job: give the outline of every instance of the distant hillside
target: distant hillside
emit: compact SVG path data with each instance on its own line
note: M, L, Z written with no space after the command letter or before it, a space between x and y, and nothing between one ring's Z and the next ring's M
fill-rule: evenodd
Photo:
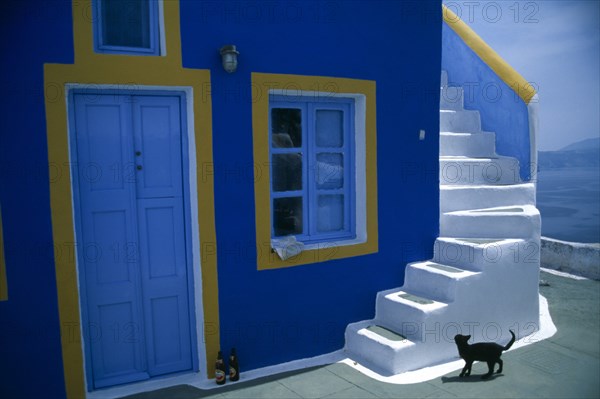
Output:
M580 141L569 145L558 151L567 151L588 150L592 149L599 150L600 148L600 137L598 138L593 138Z
M539 152L538 162L540 170L576 167L596 167L600 166L600 138L588 139L571 144L558 151L543 151Z

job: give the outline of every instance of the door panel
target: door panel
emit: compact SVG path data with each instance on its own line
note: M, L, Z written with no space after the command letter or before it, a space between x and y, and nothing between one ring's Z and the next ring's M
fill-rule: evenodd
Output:
M95 94L74 94L73 99L77 163L75 176L79 202L78 253L82 278L86 345L89 349L90 379L97 388L146 379L156 375L192 369L192 349L184 216L183 197L180 99L176 96L142 96Z
M122 104L122 97L101 96L97 102L85 104L85 122L84 128L86 133L85 144L83 150L87 152L87 156L81 165L84 179L90 184L91 191L114 190L123 190L124 181L121 175L116 177L113 173L119 165L124 165L124 154L117 149L126 149L131 146L129 137L125 136L130 112L128 104ZM86 96L76 96L80 103L86 100Z
M133 101L133 113L134 135L136 150L136 160L142 167L137 176L137 198L152 198L181 196L182 186L181 151L180 97L164 97L134 96Z
M132 301L126 301L119 303L111 303L103 305L98 305L98 332L97 341L94 352L99 358L98 366L95 383L97 387L107 386L128 381L142 380L148 378L148 374L142 371L140 346L134 344L140 340L140 336L136 332L135 311Z
M150 305L150 311L153 324L152 333L152 348L149 352L153 355L154 369L155 372L162 369L159 373L167 372L169 368L183 361L183 356L182 343L180 339L180 321L182 317L187 317L187 315L181 315L180 312L179 296L170 296L172 297L152 298ZM169 323L160 323L156 322L165 314L169 314L171 319Z
M184 218L181 197L174 198L138 199L139 227L143 233L140 237L140 256L143 267L141 271L144 289L143 296L147 331L152 331L152 334L146 334L148 353L148 365L150 374L158 375L192 367L191 350L191 343L187 285L188 284L185 251Z

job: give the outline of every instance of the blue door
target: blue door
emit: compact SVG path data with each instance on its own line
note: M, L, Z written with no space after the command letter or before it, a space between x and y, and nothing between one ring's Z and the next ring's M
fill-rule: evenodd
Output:
M77 161L72 169L76 194L78 253L81 286L87 373L92 389L147 379L159 375L192 369L194 359L191 328L192 324L188 289L191 285L188 264L184 207L182 121L183 110L180 96L103 94L86 92L73 94L72 102L74 140Z

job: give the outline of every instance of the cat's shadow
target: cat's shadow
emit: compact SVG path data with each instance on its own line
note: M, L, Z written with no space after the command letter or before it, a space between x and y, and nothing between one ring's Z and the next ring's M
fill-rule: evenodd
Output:
M491 381L504 375L501 373L499 374L495 373L487 379L483 379L480 377L484 374L473 374L469 376L464 377L454 376L449 377L445 376L441 377L442 383L447 383L460 382L464 383L483 382Z

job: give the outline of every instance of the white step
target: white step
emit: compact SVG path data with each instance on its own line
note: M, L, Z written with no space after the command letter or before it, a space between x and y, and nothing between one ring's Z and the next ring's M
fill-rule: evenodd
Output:
M505 207L460 211L448 212L441 214L440 221L440 236L467 238L518 238L525 239L539 237L540 233L541 223L539 211L533 205L522 205L524 206Z
M463 210L478 209L518 205L535 205L536 201L536 191L534 183L524 183L526 184L502 185L483 185L479 186L445 185L440 185L440 212L442 213Z
M422 292L427 293L427 298L446 303L454 302L459 293L460 285L466 281L479 274L474 272L430 261L410 263L407 267L405 273L405 283L402 289L412 292Z
M439 237L434 244L434 256L432 261L467 270L483 271L490 267L507 269L512 265L521 265L526 266L539 264L539 241L532 239L478 239Z
M495 134L490 132L469 133L440 132L440 156L454 156L477 157L479 158L486 157L492 158L497 156L495 152Z
M447 87L448 85L448 75L447 71L443 70L442 69L441 78L441 87Z
M384 375L393 375L406 370L406 362L402 361L403 355L416 345L415 343L408 340L392 331L380 326L373 320L369 320L350 324L347 326L345 334L345 349L349 357L372 370Z
M455 156L440 156L440 185L499 185L516 184L520 183L519 168L519 162L516 158L498 156L494 158L475 158Z
M389 376L408 371L416 370L437 363L453 359L457 356L455 344L444 339L429 343L413 342L377 324L376 320L368 320L348 325L345 335L346 342L345 350L350 358L364 366L385 376Z
M417 342L422 340L423 326L431 314L439 313L449 305L449 304L427 298L421 293L409 292L402 288L397 288L378 293L376 303L376 319L381 325L394 331L413 341Z
M453 110L440 110L440 131L449 132L467 132L474 133L481 132L481 124L479 111L473 110L461 110L457 111Z
M495 133L481 132L481 119L478 111L464 110L464 90L460 87L449 86L447 71L441 72L440 124L440 237L436 240L433 260L411 263L405 268L405 286L377 293L376 319L350 324L346 330L346 350L350 358L383 375L392 375L429 366L457 358L456 348L452 338L459 330L479 341L488 333L487 325L500 326L504 334L512 326L531 326L539 313L538 292L540 249L540 215L535 206L535 187L532 183L522 184L519 175L519 164L517 159L495 155ZM518 336L532 332L522 328L516 332ZM506 296L506 287L520 294Z
M440 110L450 110L459 111L464 109L464 90L462 87L446 86L441 88L440 97Z

